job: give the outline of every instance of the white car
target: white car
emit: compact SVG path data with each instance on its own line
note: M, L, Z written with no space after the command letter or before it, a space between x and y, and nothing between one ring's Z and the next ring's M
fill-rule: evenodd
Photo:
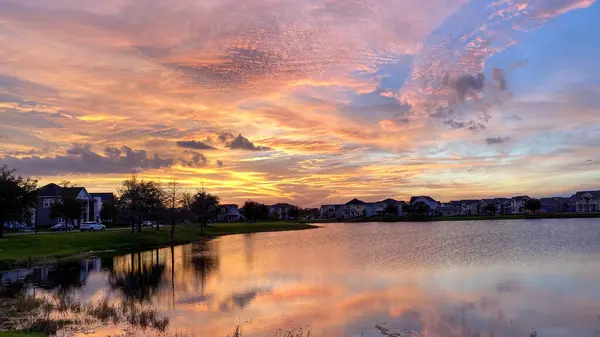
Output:
M105 230L106 228L106 226L97 222L82 222L80 226L80 231L94 231Z
M141 227L152 227L154 226L154 222L150 221L143 221Z

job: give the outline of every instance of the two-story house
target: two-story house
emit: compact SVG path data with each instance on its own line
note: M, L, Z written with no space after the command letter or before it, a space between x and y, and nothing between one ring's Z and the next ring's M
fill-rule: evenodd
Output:
M532 199L528 196L514 196L516 197L512 197L508 204L508 211L510 211L506 214L514 214L523 213L525 209L525 204L527 200ZM505 214L507 209L506 204L505 206Z
M101 212L104 205L110 204L114 204L115 198L113 193L90 193L92 200L91 209L92 207L92 213L89 220L94 221L103 222L103 219L101 219ZM107 220L109 219L104 219Z
M600 191L579 191L572 197L575 201L576 205L576 212L600 212Z
M38 189L38 199L36 211L36 226L51 226L60 223L65 223L65 219L59 218L53 219L51 215L51 211L53 203L62 202L64 197L74 198L82 202L82 217L72 225L76 226L83 221L90 221L93 214L93 208L89 208L93 198L84 187L62 187L52 183L51 183Z
M465 216L474 215L478 215L479 213L480 200L478 199L467 199L463 200L460 200L461 204L461 215Z
M462 214L462 205L461 201L451 201L447 203L442 203L440 207L438 207L438 214L442 215L443 216L457 216Z
M217 222L235 222L244 219L239 210L238 205L232 204L224 204L218 206L216 218Z
M293 210L298 207L287 203L278 203L268 207L269 213L269 217L273 219L282 220L286 220L295 219L296 214L295 216Z
M330 205L321 205L319 209L319 214L321 219L335 219L336 217L336 205L332 204L328 204Z
M568 212L570 206L568 205L570 198L556 197L551 197L549 198L540 198L541 207L541 211L545 213L553 213Z
M411 206L414 206L419 203L422 203L428 206L430 211L427 215L432 216L437 215L437 209L441 206L441 202L437 201L431 197L427 196L412 196L409 202Z

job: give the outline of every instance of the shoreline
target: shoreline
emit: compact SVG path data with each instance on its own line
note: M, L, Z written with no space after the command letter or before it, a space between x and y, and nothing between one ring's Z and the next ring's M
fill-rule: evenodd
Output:
M494 221L499 220L517 220L521 219L526 220L549 219L568 219L591 218L600 218L600 213L540 213L536 214L492 215L462 216L436 216L432 217L428 216L424 217L394 216L395 217L383 216L379 216L364 218L360 218L341 220L334 219L328 220L315 220L308 222L313 224L326 223L351 223L386 222L434 222L457 221L485 221L490 220Z
M133 234L129 231L76 232L40 235L31 234L27 235L7 236L0 240L0 271L51 263L63 260L78 259L101 254L112 254L127 253L132 251L167 247L171 245L179 245L213 239L217 237L231 235L312 229L319 228L319 226L299 221L271 221L246 224L248 223L235 223L213 224L204 228L204 234L197 225L176 227L174 242L170 241L170 228L166 227L158 231L153 228L146 228L140 233Z

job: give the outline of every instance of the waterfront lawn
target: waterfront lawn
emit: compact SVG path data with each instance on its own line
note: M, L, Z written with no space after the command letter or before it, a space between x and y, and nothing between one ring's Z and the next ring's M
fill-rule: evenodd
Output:
M142 233L131 234L130 230L91 232L75 232L47 234L10 235L0 240L0 270L3 265L26 264L34 262L47 260L53 258L70 256L82 253L93 252L138 250L163 246L170 244L170 227L163 227L158 231L154 228L143 228ZM308 229L317 227L305 223L289 221L270 221L272 222L244 223L219 223L209 225L202 234L199 225L187 225L177 226L175 232L175 243L180 244L194 241L209 237L235 234Z

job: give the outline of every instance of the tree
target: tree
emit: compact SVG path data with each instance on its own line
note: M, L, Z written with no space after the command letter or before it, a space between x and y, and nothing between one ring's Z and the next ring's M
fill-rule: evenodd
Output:
M255 221L268 219L269 215L268 207L266 205L250 200L249 200L244 203L243 210L245 219L249 222L255 222Z
M118 209L116 205L116 201L115 203L111 202L110 203L106 202L108 203L103 203L102 206L100 213L100 217L103 221L108 220L112 223L114 223L117 221Z
M58 218L64 218L67 224L70 224L74 226L77 219L81 219L83 212L83 205L81 201L71 196L63 195L61 200L53 204L51 208L51 218L55 219Z
M193 202L191 206L192 211L196 214L197 218L200 222L202 231L207 225L208 221L215 218L217 213L217 209L219 204L219 197L215 196L203 189L201 189L195 194L193 198Z
M298 206L293 206L288 209L288 218L290 218L296 220L300 218L302 211Z
M394 215L394 216L398 215L398 208L395 204L389 203L391 204L387 204L384 210L384 213L389 216L390 215Z
M542 208L541 205L541 201L538 199L529 199L525 201L525 203L524 208L527 210L533 212L531 213L535 213Z
M494 204L488 204L484 207L484 211L489 215L493 215L495 214L497 210L497 206Z
M32 210L36 207L37 199L37 180L30 178L24 178L15 174L16 171L3 165L0 169L0 238L3 238L4 226L5 223L11 221L21 222L31 217Z
M422 202L418 202L413 206L414 208L414 213L419 216L423 216L427 215L430 211L430 207L426 204Z
M180 186L178 182L173 178L164 188L163 193L165 200L165 206L169 209L169 213L171 224L171 241L174 242L175 225L176 211L177 207L182 204L182 194Z
M415 211L414 207L410 204L404 204L403 207L403 212L410 216L414 216L415 212Z
M137 221L137 231L141 233L141 223L145 214L156 211L162 207L163 199L162 190L159 183L151 180L147 181L137 179L136 175L132 175L131 178L122 182L122 186L118 189L119 199L122 207L131 213L132 221L132 233L135 232L136 219Z

